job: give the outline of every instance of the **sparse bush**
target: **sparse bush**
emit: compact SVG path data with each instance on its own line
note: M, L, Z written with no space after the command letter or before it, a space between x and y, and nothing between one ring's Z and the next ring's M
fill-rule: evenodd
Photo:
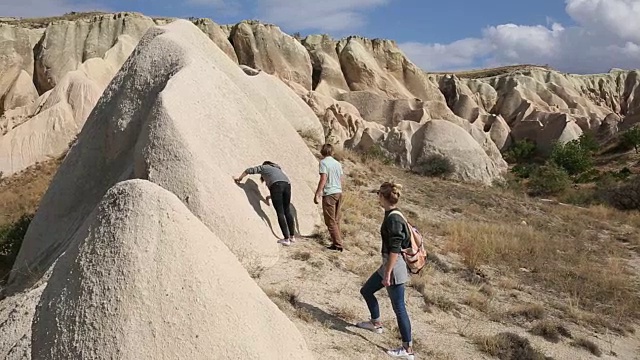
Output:
M459 310L459 306L451 300L444 295L439 293L435 294L430 294L423 290L422 294L424 299L425 305L425 309L429 309L431 306L435 306L445 312L449 312L453 310Z
M529 304L525 305L522 305L510 310L509 313L511 316L518 317L522 317L530 321L535 320L541 320L546 316L546 312L543 306L539 304Z
M535 335L542 337L548 341L555 343L559 342L562 337L572 338L571 332L564 326L553 321L543 320L535 323L529 332Z
M470 292L464 300L464 304L481 312L487 312L489 309L489 299L484 295L479 292Z
M576 175L589 170L593 167L592 153L583 147L579 139L564 143L556 143L553 148L550 158L550 160L567 171L568 175Z
M318 145L317 135L313 129L308 129L306 130L299 130L297 131L298 133L307 144L316 145Z
M501 360L544 360L548 358L538 350L532 347L529 340L516 334L508 332L504 332L493 336L482 336L475 339L476 346L482 351Z
M571 182L568 173L563 169L553 163L548 163L548 164L538 167L531 173L529 184L529 193L534 196L555 195L559 194L566 190L570 186Z
M520 164L532 161L534 156L536 152L536 144L532 141L528 139L523 139L523 140L515 142L504 155L505 160L510 163Z
M622 138L622 145L626 148L630 149L634 148L636 153L640 153L640 127L636 126L623 133Z
M434 177L446 177L454 172L455 168L451 161L443 155L433 154L429 156L420 160L417 164L412 167L412 171L420 175Z
M592 188L583 188L579 189L569 189L557 198L561 202L578 206L587 206L601 204L602 202L600 199L596 190Z
M603 196L608 204L620 210L640 210L640 176L637 176L627 182L611 186L610 188L602 190Z
M598 357L599 357L603 354L602 353L599 347L599 346L590 340L583 338L578 338L570 344L575 347L580 347L585 349L594 355Z
M311 257L311 253L307 251L298 251L292 255L292 259L296 260L305 261L309 261Z
M390 165L394 163L393 159L387 150L383 149L381 146L376 144L372 146L367 150L361 153L363 162L375 161L379 161L386 165Z

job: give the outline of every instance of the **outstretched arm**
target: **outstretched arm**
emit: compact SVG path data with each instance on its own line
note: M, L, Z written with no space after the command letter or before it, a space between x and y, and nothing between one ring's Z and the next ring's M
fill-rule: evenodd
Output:
M239 183L245 177L250 174L259 174L262 172L263 168L262 164L257 166L248 168L237 178L234 177L234 181L237 183Z
M239 176L241 177L235 178L234 176L234 180L236 183L240 183L240 180L241 182L243 178L247 176L247 175L246 171L242 171L244 172Z

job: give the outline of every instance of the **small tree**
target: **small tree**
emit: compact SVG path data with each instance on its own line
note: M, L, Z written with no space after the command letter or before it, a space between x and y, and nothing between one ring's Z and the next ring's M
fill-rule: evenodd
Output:
M570 186L571 181L567 172L556 164L552 162L550 162L533 170L529 179L529 191L532 196L555 195L562 193Z
M592 132L585 132L579 137L578 141L581 147L586 151L592 154L593 154L597 153L600 147L599 143L598 142Z
M640 127L635 126L627 131L622 135L622 139L623 145L629 147L629 148L634 147L636 154L640 153Z
M510 148L505 154L505 160L511 163L518 163L528 162L532 160L535 154L536 150L536 144L532 141L528 139L524 139L514 143Z
M563 143L556 143L553 148L550 158L550 160L567 171L571 175L576 175L589 170L593 167L592 153L583 147L579 139L562 144Z

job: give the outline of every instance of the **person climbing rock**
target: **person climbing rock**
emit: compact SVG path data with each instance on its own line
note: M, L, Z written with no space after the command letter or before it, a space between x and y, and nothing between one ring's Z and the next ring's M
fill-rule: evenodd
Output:
M401 185L388 182L384 182L377 192L380 205L385 209L384 218L380 230L382 241L381 251L382 259L382 265L373 273L360 290L370 312L370 320L355 324L358 327L378 333L384 332L380 317L379 304L374 294L384 287L387 291L397 320L397 324L402 338L402 346L387 351L388 355L395 358L412 360L415 358L412 347L411 323L405 305L405 283L409 281L409 274L406 263L401 253L403 249L411 247L411 235L409 226L398 211L397 204L401 195Z
M264 161L262 165L248 168L237 178L233 177L236 183L240 183L246 175L261 174L260 180L265 183L270 192L271 201L276 211L279 225L283 235L282 239L278 240L278 243L283 245L288 246L295 242L295 226L294 219L290 211L291 191L291 182L279 165L270 161Z
M342 187L343 173L341 163L333 157L333 148L331 144L324 144L321 149L322 160L320 161L319 168L320 177L314 199L314 203L318 204L321 199L323 212L324 220L332 240L332 245L327 248L330 250L343 251L343 244L340 226L342 198Z

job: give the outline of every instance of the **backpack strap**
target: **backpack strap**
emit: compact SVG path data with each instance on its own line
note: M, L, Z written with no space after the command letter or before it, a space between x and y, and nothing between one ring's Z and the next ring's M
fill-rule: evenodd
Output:
M389 217L392 214L396 214L400 216L405 222L409 231L409 240L411 243L411 241L413 237L413 233L411 229L411 226L406 218L403 214L403 213L396 209L394 210L393 210L389 213Z
M405 221L406 223L407 219L405 217L399 210L395 209L393 210L389 213L389 215L393 214L397 214L402 217Z

